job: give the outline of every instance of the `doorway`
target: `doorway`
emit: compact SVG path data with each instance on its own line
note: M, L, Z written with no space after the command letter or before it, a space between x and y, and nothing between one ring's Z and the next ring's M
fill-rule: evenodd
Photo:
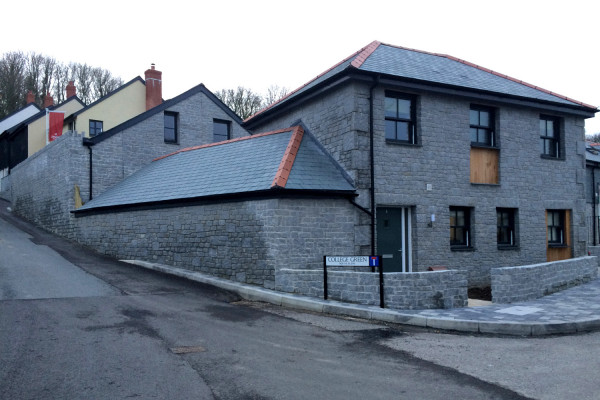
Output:
M411 208L407 207L378 207L376 211L377 223L377 252L382 258L385 272L412 272L412 261Z

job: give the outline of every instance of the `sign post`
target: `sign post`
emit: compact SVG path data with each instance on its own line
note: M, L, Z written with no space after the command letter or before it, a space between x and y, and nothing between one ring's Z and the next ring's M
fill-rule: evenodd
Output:
M371 267L373 271L376 266L379 270L380 302L380 307L384 309L384 291L383 268L381 256L323 256L323 262L324 274L323 278L324 288L324 299L327 300L328 294L327 267Z

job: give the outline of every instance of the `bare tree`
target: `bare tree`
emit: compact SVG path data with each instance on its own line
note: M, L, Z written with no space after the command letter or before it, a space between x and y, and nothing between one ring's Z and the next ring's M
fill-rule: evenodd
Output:
M24 101L25 96L24 83L24 74L26 63L26 56L21 52L9 52L4 55L0 62L0 119L18 109Z
M89 65L85 64L70 63L71 75L74 79L73 79L77 88L78 96L85 104L89 104L94 101L92 69Z
M271 85L267 90L266 94L263 100L263 107L266 107L278 101L284 97L288 95L289 91L287 87L281 87L277 85Z
M68 65L60 64L56 64L54 71L54 84L52 88L52 91L55 97L57 104L63 102L66 98L66 86L71 77L70 73L70 69Z
M245 119L252 115L261 109L263 104L263 97L249 89L240 86L236 89L225 89L215 92L215 96L218 98L242 119Z
M92 87L94 91L94 97L97 99L103 97L123 84L122 79L113 77L110 71L99 68L94 68L92 71Z

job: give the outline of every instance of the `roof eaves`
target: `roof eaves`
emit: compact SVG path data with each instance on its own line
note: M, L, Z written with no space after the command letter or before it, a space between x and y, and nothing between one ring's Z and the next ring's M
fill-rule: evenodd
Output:
M272 131L267 132L259 134L246 136L229 140L202 145L185 148L162 156L154 159L153 161L157 161L180 153L192 151L201 149L223 145L253 139L276 134L290 131L295 128L293 126L292 128L288 128Z
M296 126L289 141L275 176L272 183L271 188L285 188L288 179L291 171L303 137L304 130L300 126Z
M582 102L557 93L551 91L532 84L526 82L512 77L489 69L481 66L456 57L449 55L441 54L437 54L438 56L446 58L460 63L480 70L494 75L517 83L531 88L576 104L578 105L598 111L597 107L592 105L587 104Z
M41 110L39 106L37 104L33 103L28 103L28 104L18 109L7 115L2 119L1 118L0 122L6 121L5 120L27 109L28 107L33 106L36 108L37 108L38 112Z

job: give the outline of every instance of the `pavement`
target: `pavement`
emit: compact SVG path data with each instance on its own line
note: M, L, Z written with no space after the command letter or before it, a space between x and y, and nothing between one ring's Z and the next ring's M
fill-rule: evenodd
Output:
M166 265L136 260L120 260L131 264L211 285L235 292L247 300L265 302L285 307L308 311L353 317L371 320L452 331L520 336L538 336L560 334L570 334L600 330L600 279L535 300L505 304L495 304L453 309L399 310L353 304L289 294L231 281Z

